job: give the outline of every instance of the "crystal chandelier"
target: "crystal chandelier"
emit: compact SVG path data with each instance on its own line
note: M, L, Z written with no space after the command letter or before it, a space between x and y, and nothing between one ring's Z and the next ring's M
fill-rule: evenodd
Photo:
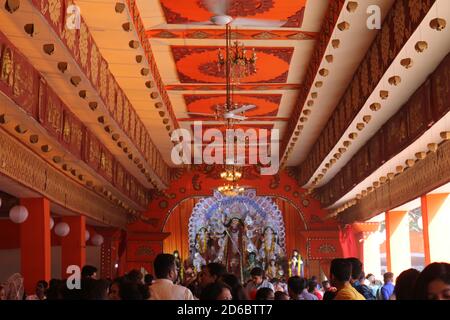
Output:
M242 177L242 173L235 168L237 167L231 166L230 167L226 167L224 171L220 173L220 177L225 180L231 182L219 187L218 186L218 191L222 193L223 195L228 196L236 196L240 194L245 191L245 188L238 185L235 183Z
M234 169L227 169L222 172L221 173L220 175L222 179L232 182L238 181L242 176L242 173L233 168Z
M237 41L236 40L232 46L231 43L231 29L229 25L227 25L226 32L226 40L227 44L225 53L225 57L220 47L217 56L218 60L217 63L219 71L220 72L225 69L229 68L229 76L233 81L235 83L239 83L240 79L247 77L256 72L256 67L257 55L254 47L249 54L248 50L244 46L244 44Z
M238 83L241 78L247 77L256 72L256 65L257 57L256 52L254 47L249 55L247 50L242 43L236 41L230 49L229 55L230 63L230 75L233 80L233 82ZM222 71L226 63L226 59L225 59L221 49L219 47L218 54L218 63L217 61L219 71Z
M228 184L223 186L218 187L218 191L222 193L223 195L228 196L236 196L244 192L246 188L240 187L237 185L232 185Z

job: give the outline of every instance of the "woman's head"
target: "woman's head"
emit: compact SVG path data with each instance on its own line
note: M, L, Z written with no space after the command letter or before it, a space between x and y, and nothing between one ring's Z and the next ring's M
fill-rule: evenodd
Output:
M274 292L272 289L268 288L261 288L257 290L256 295L256 300L274 300Z
M231 288L227 285L221 281L217 281L208 285L201 291L200 300L232 300Z
M417 280L415 290L415 295L416 299L423 300L450 300L450 263L433 263L429 265L422 271Z
M419 270L412 268L402 272L397 278L396 281L394 292L396 300L409 300L413 299L414 293L413 295L414 288L416 281L420 274Z
M120 282L117 278L110 286L109 291L109 297L108 295L109 300L121 300L120 293Z

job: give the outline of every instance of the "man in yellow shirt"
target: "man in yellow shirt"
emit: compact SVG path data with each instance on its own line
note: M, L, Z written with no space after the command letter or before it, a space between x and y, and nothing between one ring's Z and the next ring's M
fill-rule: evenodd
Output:
M332 285L336 287L338 291L333 300L365 300L364 296L363 296L350 284L350 280L352 271L352 266L350 262L345 259L338 258L332 260L330 268L330 278Z

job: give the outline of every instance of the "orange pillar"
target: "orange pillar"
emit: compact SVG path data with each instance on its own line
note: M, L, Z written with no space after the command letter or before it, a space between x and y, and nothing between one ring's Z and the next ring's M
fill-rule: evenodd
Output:
M450 194L446 193L442 193L440 194L430 194L421 197L424 244L425 258L425 263L428 264L434 262L450 262L450 251L449 247L450 239Z
M387 269L394 273L394 277L396 277L404 270L411 268L411 255L409 233L409 219L407 211L389 211L386 215L386 241Z
M44 280L49 281L51 276L51 248L50 225L50 203L48 199L44 198L26 198L20 200L20 203L27 208L29 214L27 220L20 225L21 264L21 273L24 278L24 286L26 294L34 294L36 283L40 280Z
M61 238L61 257L62 255L61 266L62 267L61 274L62 278L68 277L67 271L67 267L71 265L76 265L81 268L85 265L86 259L86 244L85 237L86 225L84 216L65 216L61 221L67 223L70 227L70 231L68 235Z

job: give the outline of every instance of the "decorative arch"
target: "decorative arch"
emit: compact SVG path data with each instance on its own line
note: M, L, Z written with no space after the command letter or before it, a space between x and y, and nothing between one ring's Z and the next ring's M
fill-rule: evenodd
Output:
M285 206L280 211L291 212L285 216L294 217L290 222L290 228L286 231L287 237L286 251L289 257L294 248L299 250L308 262L304 271L310 270L318 275L319 261L328 260L340 256L341 252L339 243L337 221L333 219L324 219L326 212L320 205L319 201L306 194L306 190L298 186L295 177L295 171L288 168L273 176L262 176L255 171L254 167L245 167L239 184L254 188L259 196L273 197L279 206ZM188 170L176 170L173 174L172 182L168 190L152 194L148 210L132 221L128 225L127 268L135 268L139 265L150 266L156 254L162 251L172 253L168 248L168 243L174 239L170 234L168 226L170 218L178 210L184 215L190 215L193 205L189 209L187 205L190 200L205 197L210 197L215 189L225 183L219 178L222 166L199 166ZM319 251L322 244L332 245L336 250L334 254ZM172 249L178 249L185 258L188 254L188 236L182 240L178 239L178 243L186 242L185 254L182 254L180 248L173 245ZM151 254L141 255L137 248L148 247L152 249ZM185 223L180 220L178 224Z
M137 232L162 232L169 216L176 206L183 201L192 197L207 197L212 195L213 190L222 185L224 181L218 178L220 171L218 167L211 167L205 166L193 170L180 172L176 178L172 183L170 188L163 193L158 193L154 194L151 200L148 211L144 213L136 220L129 224L129 230ZM297 208L306 230L323 229L336 229L336 222L332 220L323 220L326 214L325 210L321 208L319 201L306 194L306 190L299 187L293 177L294 173L284 170L273 176L263 176L259 175L254 172L244 172L243 178L239 181L241 185L246 185L254 188L259 196L267 196L283 198Z

